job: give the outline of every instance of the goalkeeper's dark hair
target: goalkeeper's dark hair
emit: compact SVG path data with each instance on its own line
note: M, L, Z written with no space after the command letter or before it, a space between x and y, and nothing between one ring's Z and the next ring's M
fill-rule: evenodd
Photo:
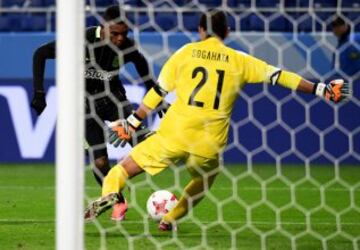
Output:
M208 13L203 13L200 19L199 26L203 28L210 36L214 34L218 36L223 39L226 37L228 29L227 16L225 12L217 9L213 9L206 12Z
M105 11L103 15L104 20L107 22L124 23L120 9L119 5L111 5L113 6L109 6Z

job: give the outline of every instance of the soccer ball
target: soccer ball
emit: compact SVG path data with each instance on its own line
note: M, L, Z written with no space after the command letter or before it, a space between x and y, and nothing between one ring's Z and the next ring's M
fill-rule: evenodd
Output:
M149 217L156 221L160 221L164 215L168 212L176 205L177 201L177 199L175 195L170 192L166 190L160 190L151 194L147 201L147 210Z

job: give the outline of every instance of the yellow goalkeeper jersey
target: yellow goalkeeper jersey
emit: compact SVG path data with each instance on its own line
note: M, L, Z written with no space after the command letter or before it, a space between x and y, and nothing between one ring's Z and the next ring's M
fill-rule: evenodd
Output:
M173 54L164 65L159 76L158 83L165 90L169 92L175 90L176 99L161 122L158 131L168 148L181 149L190 153L205 157L213 158L224 149L227 139L231 113L240 89L246 83L253 83L270 82L270 78L276 68L254 57L226 46L219 38L211 37L206 40L187 44Z

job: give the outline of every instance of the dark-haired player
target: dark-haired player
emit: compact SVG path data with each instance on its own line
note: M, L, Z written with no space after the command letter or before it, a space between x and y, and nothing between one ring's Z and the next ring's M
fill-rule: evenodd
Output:
M328 84L320 83L314 84L293 73L278 68L256 58L228 47L223 42L229 32L225 12L216 10L202 16L199 26L200 42L190 43L184 46L174 53L164 65L158 79L159 85L152 88L146 95L137 111L121 124L123 132L120 137L124 139L129 139L145 117L161 102L167 93L176 89L176 99L161 122L157 132L133 148L129 156L113 167L105 178L102 190L102 197L91 204L85 212L85 219L92 219L108 209L112 204L118 200L118 194L125 186L127 180L145 171L151 175L155 175L170 165L179 161L184 162L192 177L191 181L185 188L184 193L175 207L165 215L159 225L160 230L173 230L176 220L182 217L202 199L213 183L219 171L219 156L226 146L231 114L234 104L239 92L245 83L260 83L277 84L290 89L315 94L330 101L339 102L345 99L349 91L342 80L334 80Z
M134 41L127 36L129 30L128 26L121 18L121 13L118 6L112 6L107 8L103 16L106 23L101 26L87 28L86 33L86 57L85 68L86 90L86 119L85 123L86 129L86 140L90 147L91 156L95 166L93 170L97 182L102 185L103 176L106 176L110 169L107 151L104 126L104 121L114 121L120 118L126 118L133 113L133 109L126 96L125 90L119 79L119 71L122 66L131 61L135 66L145 85L148 90L152 88L155 84L149 72L149 67L147 61L139 51L135 45ZM45 94L43 85L44 77L44 71L46 59L55 59L55 40L38 48L35 52L33 58L33 72L34 96L30 106L35 109L38 115L42 113L46 106ZM126 204L120 202L119 205L114 206L114 211L112 215L112 219L117 220L122 220L125 214ZM148 131L142 127L133 139L132 144L144 139ZM166 112L167 106L165 102L160 107L159 111L160 118Z

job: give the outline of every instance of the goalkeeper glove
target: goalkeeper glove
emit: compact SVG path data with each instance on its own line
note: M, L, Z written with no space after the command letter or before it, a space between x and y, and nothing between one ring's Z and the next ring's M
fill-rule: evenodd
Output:
M167 102L166 101L162 101L159 105L157 109L159 109L159 111L157 112L160 118L163 118L168 109L171 105Z
M118 147L120 144L122 148L123 147L124 147L126 143L126 140L122 139L121 140L118 136L117 126L115 127L107 127L107 131L109 140L109 143L113 145L114 147Z
M46 102L45 95L44 91L36 91L34 94L33 98L31 102L31 106L37 113L37 115L40 115L43 111L47 105Z
M344 80L340 79L335 79L337 80L332 80L329 84L321 83L319 83L315 84L314 89L314 93L318 96L323 97L327 100L336 103L342 102L349 98L350 94L349 84L344 82Z
M109 124L109 131L108 129L109 137L109 141L114 147L118 147L119 145L123 148L126 144L126 142L130 141L132 137L132 135L141 124L141 120L134 114L132 114L125 120L126 119L121 119L116 121Z

